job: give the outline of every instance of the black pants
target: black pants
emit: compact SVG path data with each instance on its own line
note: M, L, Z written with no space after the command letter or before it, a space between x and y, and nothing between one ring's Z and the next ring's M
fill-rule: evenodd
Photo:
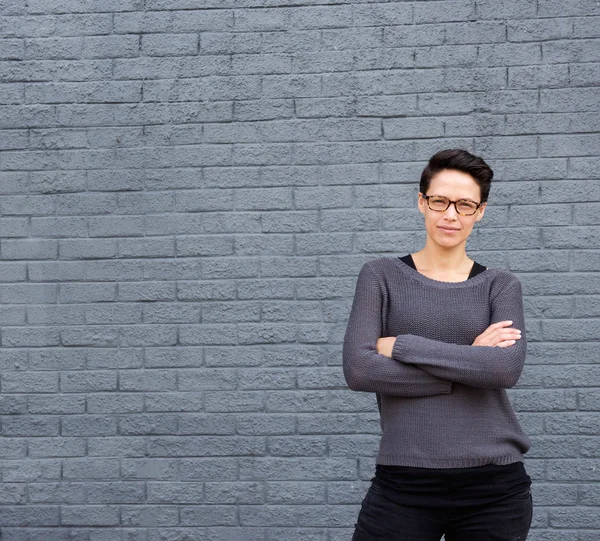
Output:
M529 490L490 505L452 508L433 508L415 507L398 504L385 497L377 484L372 484L363 501L352 541L439 541L445 535L445 541L525 541L532 520L532 500Z

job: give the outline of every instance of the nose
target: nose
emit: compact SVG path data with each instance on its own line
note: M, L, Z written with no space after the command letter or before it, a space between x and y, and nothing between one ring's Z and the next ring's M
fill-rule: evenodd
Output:
M456 220L458 214L456 208L456 203L451 202L449 206L444 213L444 217L448 219L452 219Z

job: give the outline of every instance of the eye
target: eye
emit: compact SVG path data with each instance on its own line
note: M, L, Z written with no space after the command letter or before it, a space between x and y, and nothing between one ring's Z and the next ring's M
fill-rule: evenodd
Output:
M469 200L459 200L457 203L460 210L471 211L472 211L476 210L477 206L478 205L474 202Z
M441 196L432 196L430 199L430 201L434 204L439 204L443 205L447 204L448 201L447 198L445 198Z

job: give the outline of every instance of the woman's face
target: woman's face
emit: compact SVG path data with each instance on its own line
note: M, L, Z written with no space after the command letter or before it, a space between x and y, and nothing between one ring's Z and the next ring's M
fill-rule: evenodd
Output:
M453 203L443 212L431 210L423 196L443 196L453 201L461 199L467 199L477 203L481 203L481 195L479 186L469 174L455 170L446 169L436 174L431 180L426 194L419 194L418 208L425 216L425 225L429 240L441 247L451 249L461 245L465 245L475 223L483 217L486 203L482 204L472 216L459 215Z

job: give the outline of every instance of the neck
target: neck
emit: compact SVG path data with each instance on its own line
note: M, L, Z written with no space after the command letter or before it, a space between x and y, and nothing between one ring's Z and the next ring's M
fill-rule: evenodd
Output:
M465 248L465 244L448 249L444 249L438 245L431 243L428 239L424 248L412 255L417 267L427 272L436 273L436 274L469 272L472 262L467 256Z

